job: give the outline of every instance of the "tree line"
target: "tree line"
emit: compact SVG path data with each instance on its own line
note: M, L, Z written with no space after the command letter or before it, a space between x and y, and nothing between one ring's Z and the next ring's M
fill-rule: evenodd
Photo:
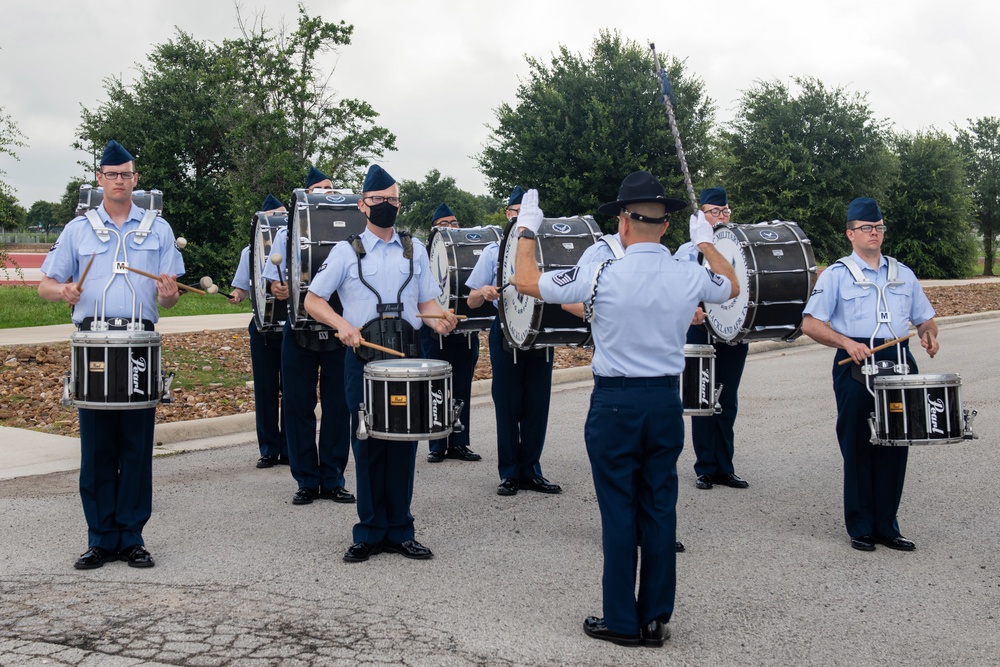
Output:
M95 109L83 109L75 146L88 156L80 165L91 173L106 141L115 137L136 154L141 186L163 189L167 219L189 242L185 255L190 274L231 275L240 250L250 238L252 215L268 191L284 197L301 184L309 164L315 164L341 185L358 189L365 165L395 148L395 135L377 124L378 113L363 100L337 98L331 87L332 72L319 68L320 55L349 45L353 26L310 17L301 6L295 28L274 27L236 15L241 36L215 45L180 31L168 42L155 46L132 86L115 77L105 80L106 100ZM860 195L878 199L889 227L884 250L912 267L921 278L960 277L972 272L982 244L985 275L992 275L995 242L1000 231L1000 118L969 119L965 127L896 132L889 120L877 118L864 95L806 76L758 81L742 94L732 121L720 124L705 84L681 59L669 55L665 64L687 160L696 190L720 184L729 191L734 223L780 220L796 221L813 243L818 262L828 263L850 251L844 233L847 202ZM592 214L600 203L614 200L622 177L633 170L648 169L683 199L683 181L649 49L616 33L602 30L584 55L561 47L546 61L528 57L529 73L510 102L499 105L487 144L475 158L491 194L477 195L459 189L452 178L432 169L422 181L402 180L399 225L425 237L432 211L445 200L465 227L505 222L501 210L512 186L537 187L547 216ZM0 179L0 223L47 226L71 219L82 179L68 182L61 202L37 202L24 211ZM0 111L0 153L24 145L14 123ZM686 212L681 212L664 239L671 248L686 240ZM597 216L607 232L614 220Z

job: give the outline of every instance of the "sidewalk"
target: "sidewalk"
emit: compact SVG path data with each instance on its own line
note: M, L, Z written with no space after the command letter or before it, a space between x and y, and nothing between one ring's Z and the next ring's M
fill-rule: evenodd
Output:
M0 480L78 469L79 465L79 438L62 436L0 426ZM156 425L154 455L168 455L255 441L255 413L244 414ZM248 323L248 314L164 318L156 325L163 334L214 329L245 328ZM72 330L72 324L44 327L0 330L0 345L29 344L67 341ZM553 386L592 381L590 366L558 369L553 372ZM750 343L749 353L753 354L816 344L810 339L802 337L791 343L764 341ZM938 319L942 327L1000 317L1000 310ZM491 380L480 380L472 384L473 405L490 401Z

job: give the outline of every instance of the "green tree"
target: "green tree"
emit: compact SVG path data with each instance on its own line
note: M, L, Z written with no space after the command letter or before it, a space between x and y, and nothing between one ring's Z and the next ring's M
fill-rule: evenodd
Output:
M777 80L756 83L741 98L735 119L720 134L727 155L722 182L729 193L734 210L734 222L747 223L778 219L797 222L811 240L818 262L830 262L843 255L848 246L844 234L847 203L859 196L870 196L878 200L886 194L897 170L894 157L888 147L889 129L887 122L875 119L864 95L849 93L842 88L828 88L815 77L795 77L793 88Z
M968 119L969 129L958 129L958 144L965 157L968 182L972 189L974 206L973 211L974 219L982 236L984 255L984 264L983 275L992 276L996 245L1000 238L1000 117L984 117L974 120Z
M24 209L18 205L13 189L2 180L7 174L0 168L0 227L8 228L22 226L23 218L20 212ZM0 106L0 155L7 155L16 160L18 159L15 148L25 147L24 137L11 117L5 113L2 106Z
M76 217L76 210L80 200L80 186L88 182L81 179L71 179L68 183L54 213L55 218L60 224L64 224ZM91 185L95 184L91 181Z
M252 217L268 191L287 199L293 187L300 187L309 163L315 163L339 179L359 181L360 165L394 147L394 135L372 123L377 114L365 103L357 100L335 100L328 87L332 73L321 71L317 56L350 41L351 26L310 17L301 5L295 30L268 28L261 19L249 24L237 16L242 36L216 45L179 31L171 41L153 47L147 65L139 65L135 84L127 85L119 78L105 80L107 100L94 111L83 109L77 147L92 155L92 169L106 141L117 138L136 156L141 188L156 188L164 191L164 215L176 232L189 240L184 259L190 274L212 274L219 279L232 273L241 248L249 241Z
M899 174L882 205L888 227L883 251L909 266L921 278L958 278L968 274L977 249L973 232L969 223L971 204L962 155L954 140L942 132L932 130L894 137L893 143L900 167Z
M528 57L530 73L517 89L515 106L503 102L495 111L497 123L477 161L492 194L505 198L515 184L539 189L541 206L548 217L594 213L600 203L616 200L621 181L628 173L645 168L662 180L669 193L685 199L683 181L650 52L646 48L613 32L601 31L593 43L588 58L561 47L548 64ZM686 73L685 62L670 57L665 64L674 92L676 115L693 180L704 180L715 170L709 139L715 112L714 102L706 96L704 82ZM686 225L676 225L666 239L672 245L687 238ZM609 230L614 220L606 218L602 222Z
M28 227L42 227L47 234L52 227L65 221L57 218L56 215L59 205L55 203L39 200L34 202L27 212L26 220Z
M401 209L398 218L397 225L410 231L420 237L426 239L429 232L431 217L438 206L444 201L451 208L462 227L473 227L485 225L484 219L487 215L496 211L500 204L498 199L489 197L477 196L458 188L454 178L447 176L442 177L439 170L433 168L425 177L423 182L404 180L400 182Z

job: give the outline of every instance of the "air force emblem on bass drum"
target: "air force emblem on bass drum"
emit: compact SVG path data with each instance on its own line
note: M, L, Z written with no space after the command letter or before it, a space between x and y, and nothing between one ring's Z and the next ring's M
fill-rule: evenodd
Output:
M572 226L566 223L559 222L553 224L551 228L554 233L564 234L568 233L572 231Z

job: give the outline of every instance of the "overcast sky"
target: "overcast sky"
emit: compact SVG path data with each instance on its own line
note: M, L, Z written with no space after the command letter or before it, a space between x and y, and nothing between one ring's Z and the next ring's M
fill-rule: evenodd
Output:
M487 191L474 159L485 143L499 103L512 102L519 79L527 75L526 55L547 60L561 45L584 55L602 27L644 44L654 40L659 51L687 59L689 71L703 79L723 122L729 120L743 91L757 81L811 74L829 85L866 93L876 117L892 119L897 130L950 129L968 118L1000 115L1000 57L995 41L1000 28L1000 4L994 0L837 0L673 2L666 1L546 0L491 2L472 0L308 0L309 14L354 25L353 42L324 64L336 68L332 83L342 96L368 100L380 114L379 123L396 134L398 150L382 162L394 178L421 180L431 168L455 178L460 188L479 194ZM134 80L136 63L144 63L150 46L168 41L178 29L213 43L236 35L236 4L223 0L47 0L43 2L4 2L0 42L0 104L19 126L29 145L18 150L20 162L0 155L0 167L23 207L39 200L58 201L69 179L85 175L76 163L86 156L71 149L82 106L92 108L105 99L102 80L112 75ZM242 13L248 17L264 11L269 24L295 24L296 0L241 0Z

